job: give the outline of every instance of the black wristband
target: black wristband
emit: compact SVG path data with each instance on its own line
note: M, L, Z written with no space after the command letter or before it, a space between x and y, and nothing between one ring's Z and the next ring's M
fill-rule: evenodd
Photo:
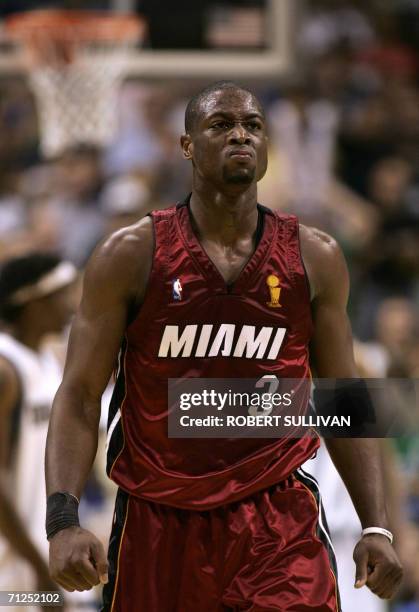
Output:
M71 526L79 526L78 507L79 504L77 498L66 492L56 492L49 496L47 500L46 525L46 529L47 539L49 540L57 533L62 530Z

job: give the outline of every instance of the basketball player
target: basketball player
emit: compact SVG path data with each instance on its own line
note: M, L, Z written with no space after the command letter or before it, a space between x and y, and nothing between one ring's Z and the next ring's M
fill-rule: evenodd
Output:
M315 480L298 468L317 451L318 438L283 439L174 439L167 436L167 379L187 377L259 378L268 372L286 378L308 378L309 357L318 377L349 378L357 376L353 359L351 334L346 313L348 275L340 249L330 237L314 229L299 226L294 216L278 215L257 204L257 184L268 166L264 111L252 93L232 83L216 83L192 98L186 110L186 132L181 139L183 154L193 165L193 192L178 206L158 212L113 235L96 250L87 267L82 303L71 333L66 371L54 404L47 447L47 533L50 540L50 574L66 589L88 589L100 581L105 584L103 610L115 612L213 612L233 610L297 612L308 610L323 612L340 610L332 549L322 514ZM379 460L374 439L328 439L327 448L349 490L363 527L373 530L361 537L355 549L356 587L368 586L378 597L392 598L401 580L402 568L390 543ZM109 413L108 474L119 486L107 563L103 549L94 535L78 526L77 505L96 452L100 399L119 352L118 377Z
M61 332L74 311L72 292L76 274L75 267L50 254L33 253L7 261L3 266L0 275L0 317L4 330L0 334L0 568L0 590L56 590L57 586L48 575L48 548L43 536L45 511L44 454L49 418L53 399L62 377L62 366L52 349L44 345L47 335ZM73 599L78 601L92 599L79 592Z

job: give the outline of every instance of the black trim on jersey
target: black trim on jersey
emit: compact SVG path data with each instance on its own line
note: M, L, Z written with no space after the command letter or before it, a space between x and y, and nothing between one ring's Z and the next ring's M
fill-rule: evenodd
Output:
M121 407L126 394L126 386L124 366L124 361L127 348L127 341L124 339L119 353L117 377L109 408L107 427L108 431L118 411ZM114 429L108 445L107 456L107 462L106 471L109 477L113 466L124 445L124 437L122 425L122 415Z
M192 195L191 191L183 200L177 203L176 204L176 209L178 209L184 206L189 206ZM258 211L265 214L269 214L272 216L276 215L275 214L271 209L265 206L258 203L257 204Z
M135 321L139 314L141 309L142 304L137 302L133 302L128 306L127 321L126 326L127 328Z
M257 208L258 216L257 225L255 233L255 246L254 250L255 252L263 236L265 225L265 214L273 215L273 212L268 208L262 205L257 204ZM190 201L192 194L191 192L184 200L176 204L176 210L184 206L188 207L190 214ZM236 281L232 281L231 283L226 283L226 286L228 293Z
M151 212L150 212L142 218L150 217L152 229L153 239L153 251L151 265L144 296L142 300L140 301L136 299L131 302L128 307L127 315L126 328L127 328L136 320L145 301L147 296L147 291L150 284L151 276L153 271L156 249L156 236L155 223Z
M176 209L178 209L183 206L189 206L190 201L192 194L193 193L189 193L183 200L179 201L176 205Z
M262 206L257 205L258 217L257 226L255 234L255 249L256 249L263 235L264 228L265 222L264 220L265 212Z
M269 208L265 206L258 203L257 205L258 211L264 214L268 214L272 216L275 216L274 212Z
M339 588L338 583L338 578L337 563L334 551L324 531L326 531L331 541L330 531L327 522L321 498L319 487L316 479L310 474L306 472L300 467L294 474L297 480L298 480L309 489L314 496L323 528L320 526L320 520L317 520L316 535L326 548L332 570L336 580L336 589L338 612L342 612Z
M109 612L111 611L117 577L119 555L127 514L127 509L129 496L126 492L119 488L116 497L112 528L109 542L108 555L109 568L108 569L108 583L103 586L103 606L100 612Z

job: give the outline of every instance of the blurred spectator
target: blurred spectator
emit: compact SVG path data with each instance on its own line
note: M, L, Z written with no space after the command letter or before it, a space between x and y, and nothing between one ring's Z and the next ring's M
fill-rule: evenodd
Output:
M89 146L77 146L63 154L54 164L54 173L49 176L55 180L49 194L34 203L32 212L35 226L42 229L45 239L50 242L43 247L58 251L78 266L83 265L103 233L103 217L99 209L99 196L103 180L101 169L101 156L98 150Z
M335 141L335 134L338 118L338 112L335 106L326 100L313 100L303 87L293 87L285 98L271 105L269 116L271 128L271 141L282 153L282 161L285 166L283 173L284 182L283 187L288 206L298 214L312 215L321 214L328 196L328 191L332 177Z
M105 172L108 176L136 172L143 176L152 190L155 206L172 204L185 190L189 192L190 168L183 162L179 146L179 137L183 130L183 117L186 104L184 100L184 88L177 86L169 89L160 85L145 85L139 82L129 82L122 89L120 97L120 128L118 136L105 152L104 161Z
M25 202L18 192L16 184L17 180L16 173L12 173L4 171L0 176L0 257L6 249L6 245L10 236L16 236L25 227L26 221L26 215Z
M374 31L369 22L368 18L350 2L343 0L312 0L310 9L302 26L299 37L299 44L304 54L319 56L343 42L356 49L371 45L375 38Z
M24 79L17 77L0 76L0 124L2 135L0 142L0 164L9 167L12 161L16 168L22 168L38 160L38 126L34 99Z
M377 313L376 332L376 339L385 349L389 356L390 362L388 368L389 375L413 377L409 370L409 366L408 357L410 348L418 346L419 341L419 312L410 301L403 297L394 297L383 301L379 308Z
M104 231L105 235L109 234L125 226L131 225L147 214L152 209L151 194L144 180L142 180L134 176L122 176L109 182L103 189L100 200L100 207L105 219L105 227Z
M409 163L402 158L398 157L382 158L372 169L369 178L369 196L372 202L379 206L382 214L385 218L398 216L402 216L404 211L403 207L408 188L413 178L413 169Z
M159 99L159 94L156 95L156 87L135 82L129 82L122 86L119 97L119 130L116 138L105 152L104 163L105 172L109 175L131 172L136 169L140 169L144 172L153 174L155 167L161 162L162 152L158 137L153 131L147 116L147 108L153 98ZM163 94L163 89L157 87L157 91Z

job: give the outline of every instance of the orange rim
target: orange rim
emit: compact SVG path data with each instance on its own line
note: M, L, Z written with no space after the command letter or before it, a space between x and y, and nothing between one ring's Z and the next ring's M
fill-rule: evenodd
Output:
M92 42L135 42L146 33L146 22L138 16L132 15L113 14L97 11L45 10L35 10L13 15L5 20L6 29L11 37L30 45L33 38L47 38L54 41L87 43Z

